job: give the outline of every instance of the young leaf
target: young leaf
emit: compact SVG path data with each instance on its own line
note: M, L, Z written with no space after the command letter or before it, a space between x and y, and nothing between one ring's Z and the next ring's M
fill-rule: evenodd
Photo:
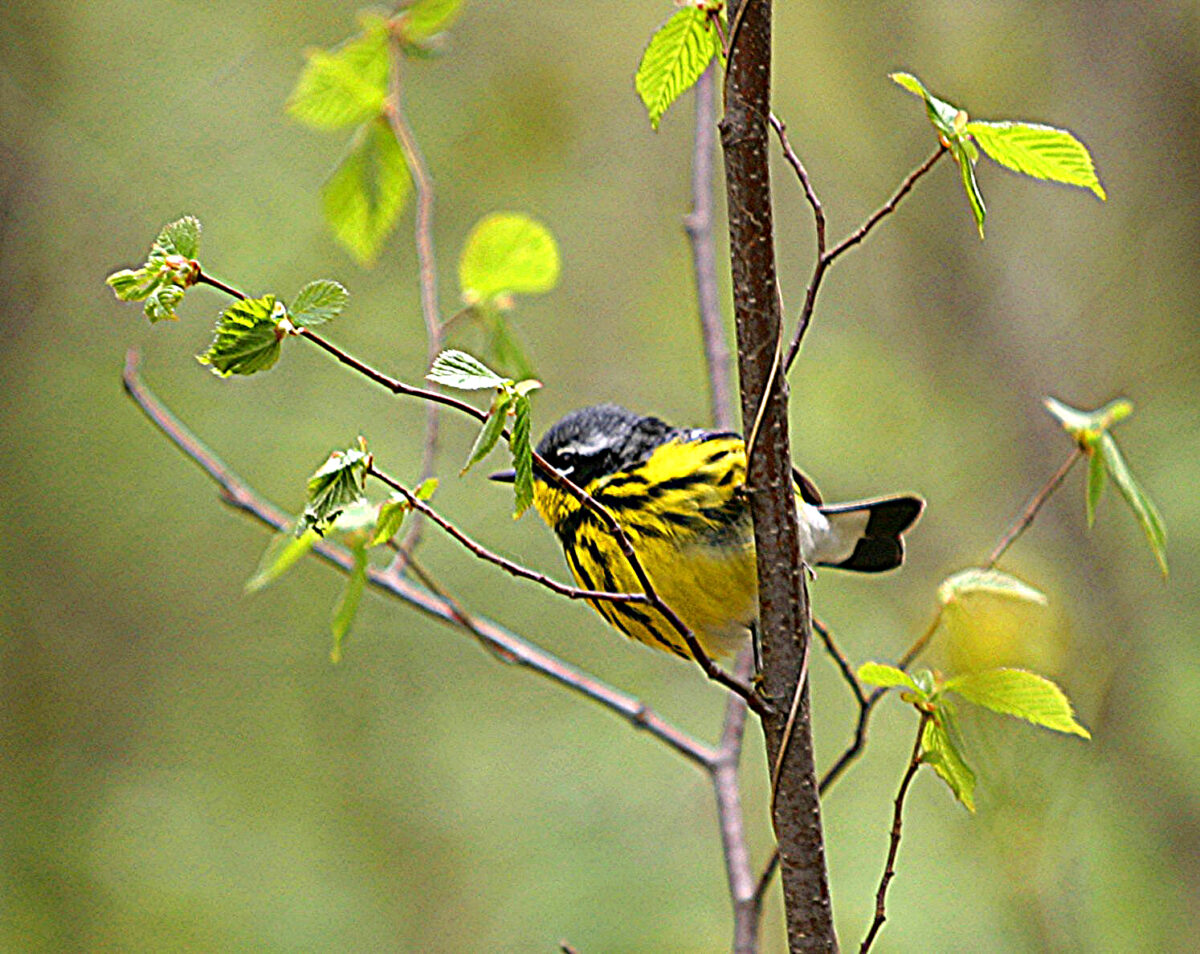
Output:
M548 229L537 221L516 213L496 213L483 218L473 228L467 239L459 263L460 288L464 299L470 303L491 302L504 295L520 293L540 293L552 289L558 281L560 262L557 244Z
M959 166L963 186L973 213L981 240L984 236L984 225L987 210L975 176L973 158L968 150L962 144L952 140L951 153Z
M1132 403L1122 398L1116 399L1093 411L1084 411L1065 404L1051 397L1045 397L1044 405L1078 444L1085 449L1093 446L1102 434L1106 432L1115 424L1129 416L1133 409Z
M986 593L1005 598L1044 605L1047 601L1046 596L1033 587L1014 577L999 570L979 568L969 568L952 575L944 580L938 589L938 598L942 605L948 605L969 594L976 593Z
M667 109L683 92L694 84L720 49L720 44L714 27L710 24L708 11L692 6L685 6L677 11L653 36L643 56L635 78L635 88L647 110L652 127L657 130L660 119Z
M932 94L916 76L905 72L889 73L889 78L924 101L930 122L946 140L951 141L960 137L961 133L958 128L963 122L958 118L965 114L956 106Z
M261 590L284 574L310 551L319 538L317 534L310 530L303 533L298 537L292 532L286 530L274 535L264 553L253 576L247 581L244 588L248 594Z
M435 477L430 477L421 482L413 491L414 496L423 501L427 502L433 497L439 485L439 480Z
M944 713L940 712L926 721L922 734L922 760L930 765L945 782L959 801L971 812L975 811L973 796L976 776L963 759L950 734L939 719Z
M969 702L1003 714L1013 716L1056 731L1090 738L1089 732L1076 721L1069 699L1056 684L1042 676L1024 670L1001 668L970 673L951 678L943 684L943 691L956 693Z
M1109 473L1118 489L1135 515L1146 537L1164 576L1169 574L1166 556L1166 531L1159 510L1133 477L1111 434L1105 433L1099 438L1099 449Z
M315 129L330 130L363 122L379 116L386 96L389 66L387 20L382 16L368 15L364 18L364 32L330 51L314 50L308 53L308 62L301 74L287 104L288 114Z
M369 266L373 263L403 210L410 190L410 177L403 153L385 120L373 118L359 127L348 149L322 189L322 210L337 240L347 249L360 265Z
M407 42L419 44L449 27L459 14L463 0L416 0L400 14L398 21L398 29Z
M371 537L368 545L373 547L385 543L397 534L410 508L408 502L402 495L394 494L380 506L375 531Z
M515 473L515 500L514 519L519 518L533 502L533 485L532 450L530 442L531 422L531 404L527 393L516 396L514 425L512 430L511 447Z
M896 667L890 665L874 663L864 663L858 670L857 676L861 681L885 688L904 686L924 695L910 675Z
M308 502L303 515L296 528L297 537L310 529L322 534L327 530L347 506L361 499L365 493L366 474L371 461L370 455L359 447L343 451L334 451L308 481Z
M967 124L966 130L990 158L1014 171L1040 179L1060 182L1089 189L1102 200L1106 199L1106 193L1098 179L1091 156L1086 147L1067 130L1033 123L972 121Z
M178 320L176 309L183 299L185 294L185 288L175 284L160 284L146 299L144 307L144 314L153 323L164 320Z
M353 546L354 566L347 578L346 586L333 612L331 626L333 645L331 652L331 662L335 664L340 662L342 654L342 644L356 615L367 580L368 558L366 545L360 544Z
M534 373L530 360L514 331L512 324L506 315L497 310L492 310L491 319L491 333L489 337L489 357L515 378L530 378Z
M345 307L349 297L348 291L338 282L326 279L310 282L301 289L294 300L288 316L295 327L311 328L337 317Z
M155 241L152 250L152 256L155 250L161 251L164 256L177 255L187 259L194 259L198 252L198 243L202 228L198 218L188 215L174 221L164 227Z
M285 313L281 305L276 302L274 294L262 298L239 300L224 310L218 320L215 336L208 350L197 357L200 362L211 367L214 373L225 378L233 374L246 375L271 368L279 357L284 332L278 326Z
M1096 508L1104 489L1106 473L1104 459L1102 453L1093 448L1088 456L1089 461L1086 500L1087 523L1090 529L1094 524Z
M113 273L106 278L106 282L113 290L117 298L122 301L138 301L143 300L162 284L163 279L157 271L152 272L145 267L135 269L124 269Z
M430 381L461 390L480 390L499 387L506 383L504 379L472 356L459 350L451 349L439 353L426 377Z
M508 391L500 391L493 400L489 415L479 432L466 462L460 471L460 475L465 474L470 467L483 458L492 450L500 437L506 422L508 409L514 398Z

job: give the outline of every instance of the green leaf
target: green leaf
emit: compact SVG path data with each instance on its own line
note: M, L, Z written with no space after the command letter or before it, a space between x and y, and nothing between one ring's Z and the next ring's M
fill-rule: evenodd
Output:
M967 701L999 713L1013 716L1056 731L1090 738L1089 732L1075 720L1073 709L1067 697L1056 684L1040 675L1020 669L1001 668L969 673L949 679L943 685L943 691L956 693Z
M557 284L560 267L558 247L552 235L544 225L519 213L495 213L480 220L473 228L466 241L459 263L459 277L462 296L468 303L493 302L501 296L518 293L540 293L550 290Z
M364 32L330 51L316 50L307 52L308 60L288 101L287 110L293 117L315 129L330 130L361 123L376 117L381 113L387 93L389 67L387 19L369 14L364 20Z
M161 285L163 280L160 274L149 271L146 267L135 269L126 269L113 273L106 278L106 282L113 290L117 298L122 301L137 301L145 299L157 288Z
M1065 429L1080 446L1087 448L1093 446L1099 439L1100 435L1108 431L1112 426L1128 417L1134 408L1131 402L1123 398L1118 398L1093 411L1084 411L1065 404L1051 397L1046 397L1044 403L1050 413L1058 419Z
M928 119L943 137L950 141L961 138L966 114L958 107L932 94L916 76L905 72L889 73L889 78L924 101Z
M402 213L410 190L410 177L403 153L385 120L373 119L363 124L355 134L348 149L322 189L323 212L336 238L351 254L360 265L369 266L373 263Z
M890 665L868 662L859 667L857 674L859 679L870 684L886 688L898 687L902 686L924 695L916 683L909 674L898 668Z
M438 355L426 377L430 381L460 390L479 390L500 387L507 381L468 353L449 348Z
M1103 454L1092 449L1088 456L1089 464L1086 497L1086 504L1087 522L1090 529L1094 525L1096 508L1102 495L1105 484L1106 472Z
M949 605L970 594L977 593L985 593L1009 599L1042 605L1048 603L1045 595L1035 588L1011 575L995 569L969 568L952 575L944 580L938 588L938 599L942 605Z
M1110 476L1136 517L1147 539L1164 577L1169 573L1166 555L1166 529L1157 507L1136 481L1111 435L1105 432L1099 439L1099 448Z
M654 35L644 53L635 78L635 88L647 110L652 127L657 130L662 115L677 98L697 81L721 47L714 27L710 24L707 11L688 5L677 11Z
M376 546L385 543L398 533L410 508L407 499L399 494L394 494L379 506L376 528L369 542L369 546Z
M165 226L153 244L151 254L153 258L155 252L159 252L164 256L177 255L187 259L194 259L198 252L198 245L202 227L198 219L193 216L184 216Z
M293 303L288 316L294 326L308 328L317 326L338 316L344 308L349 298L349 292L339 283L325 278L308 283L300 290Z
M145 299L144 314L153 323L164 320L178 320L176 309L185 296L185 288L175 284L161 284Z
M515 398L515 415L511 441L512 457L516 474L514 482L515 500L514 519L519 518L533 502L533 484L532 449L530 441L531 425L531 403L527 394L521 394Z
M399 30L406 41L419 44L448 28L461 12L462 0L417 0L400 14L398 21Z
M491 331L488 344L490 358L500 367L511 374L515 378L530 378L534 372L528 355L515 334L512 324L504 314L493 310L491 314Z
M485 457L495 446L504 428L507 418L507 411L513 400L513 396L506 391L500 391L493 400L489 415L479 432L466 462L459 473L464 474L477 462Z
M973 796L975 781L975 774L966 763L940 718L945 713L939 712L926 721L922 734L922 760L931 766L947 785L958 800L971 812L975 811Z
M1092 158L1086 147L1067 130L1033 123L972 121L967 124L966 130L990 158L1012 170L1039 179L1060 182L1089 189L1102 200L1106 199L1106 193L1098 179Z
M211 367L214 373L224 377L234 374L246 375L271 368L279 357L284 332L278 325L286 313L281 304L277 303L274 294L262 298L239 300L224 310L218 320L215 336L208 350L197 357L200 362Z
M303 515L296 528L297 537L310 529L319 534L324 534L346 507L364 498L366 476L372 457L362 448L353 448L345 451L335 451L307 482L308 502Z
M951 152L960 169L962 183L970 205L981 239L984 237L984 224L986 216L986 207L975 176L974 165L968 150L957 143L952 143Z
M320 537L310 529L297 537L294 532L287 530L274 535L263 555L254 574L246 583L244 588L247 593L258 592L283 575L310 551Z
M333 646L331 650L331 662L335 664L340 662L342 654L342 644L356 615L367 580L368 570L368 558L366 546L360 544L353 547L354 565L348 576L345 588L332 614L331 629L333 640Z

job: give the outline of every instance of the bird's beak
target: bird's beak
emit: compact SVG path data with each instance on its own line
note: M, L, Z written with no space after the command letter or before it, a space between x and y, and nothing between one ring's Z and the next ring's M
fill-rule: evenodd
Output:
M493 481L505 483L514 483L516 474L515 469L508 469L489 474L488 479Z

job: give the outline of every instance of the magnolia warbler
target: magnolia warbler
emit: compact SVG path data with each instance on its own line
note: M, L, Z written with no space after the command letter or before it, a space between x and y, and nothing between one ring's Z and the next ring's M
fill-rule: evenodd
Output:
M746 457L743 439L734 432L673 427L654 417L640 415L607 403L570 412L548 430L536 449L545 461L607 508L620 524L657 592L688 626L709 656L725 656L737 651L750 634L757 617L757 579L750 507L745 493ZM825 506L812 482L795 471L802 560L808 565L876 573L900 566L904 553L902 534L916 521L925 503L916 496L897 496ZM600 518L534 468L534 506L558 536L575 580L582 588L612 592L641 592L636 575ZM653 607L619 602L588 601L605 620L634 640L691 659L692 655L678 633ZM512 481L512 470L492 475L493 480Z

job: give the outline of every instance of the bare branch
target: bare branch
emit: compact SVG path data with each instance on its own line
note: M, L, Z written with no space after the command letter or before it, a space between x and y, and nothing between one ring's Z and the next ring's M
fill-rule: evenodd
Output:
M992 570L1011 546L1030 525L1052 494L1056 491L1075 464L1084 456L1084 451L1077 445L1068 458L1037 493L1033 496L1015 522L997 544L986 561L985 568Z
M661 718L637 699L611 687L532 644L494 622L480 616L467 616L461 607L397 573L371 567L367 574L371 585L434 618L471 632L501 657L525 667L580 694L626 719L631 725L649 733L691 761L707 769L716 761L717 752ZM145 385L139 374L137 352L128 351L123 379L126 391L152 422L189 458L198 464L219 487L223 501L277 531L289 529L290 518L254 492L170 412ZM355 559L347 549L324 539L314 546L314 553L346 573L353 569Z
M440 319L438 304L436 263L432 234L434 199L433 184L414 133L403 110L401 75L404 59L400 37L392 36L390 44L389 94L385 110L391 129L403 153L413 181L416 196L415 239L419 268L421 309L427 337L427 368L443 349L444 327ZM431 403L427 405L420 480L433 477L436 463L439 423L439 405ZM423 522L415 517L400 549L399 560L407 559L420 542Z
M866 954L886 919L886 894L889 884L895 873L894 867L901 839L902 818L904 802L910 785L921 763L921 744L924 727L930 715L923 712L920 719L911 756L894 802L894 812L888 853L884 871L876 895L876 906L874 919L860 948L860 954Z
M712 220L713 157L715 146L714 94L716 62L710 64L695 85L695 129L692 174L692 210L683 220L691 244L699 317L708 372L712 422L717 430L729 430L734 426L730 355L720 308Z

